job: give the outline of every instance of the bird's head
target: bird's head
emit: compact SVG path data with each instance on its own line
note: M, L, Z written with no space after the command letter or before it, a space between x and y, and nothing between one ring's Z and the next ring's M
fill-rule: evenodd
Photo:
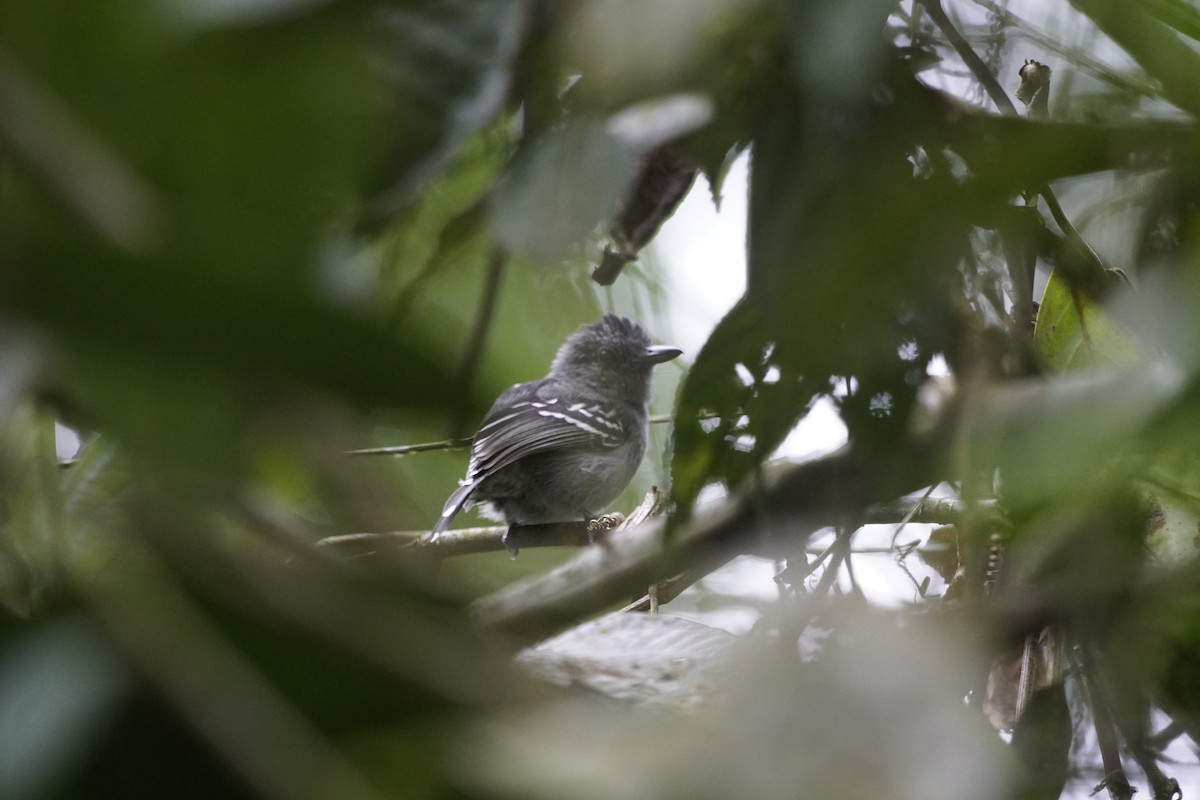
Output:
M634 402L644 403L648 397L651 371L655 365L675 358L683 352L675 347L653 345L649 336L640 325L624 317L609 313L595 323L582 326L569 336L558 352L551 366L551 376L585 384L591 389L616 395Z

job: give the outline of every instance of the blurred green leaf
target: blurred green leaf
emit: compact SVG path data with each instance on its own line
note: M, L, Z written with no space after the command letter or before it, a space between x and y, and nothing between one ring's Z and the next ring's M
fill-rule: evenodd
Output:
M717 796L871 796L1054 795L1095 766L1086 748L1071 748L1071 720L1088 718L1077 693L1037 696L1007 749L972 705L983 663L1048 623L1113 677L1112 719L1161 794L1144 728L1150 701L1197 735L1195 544L1200 357L1196 295L1197 126L1161 101L1196 112L1195 8L1178 0L1074 1L1085 14L945 0L983 69L931 9L883 1L530 3L513 0L158 2L151 0L17 0L0 5L0 678L0 794L32 797ZM755 587L762 615L746 642L666 616L602 618L526 654L561 686L534 685L511 667L512 644L490 639L461 612L465 599L554 565L563 550L457 559L436 570L401 548L343 561L311 543L325 535L425 527L463 469L464 450L385 459L346 458L347 448L439 440L512 382L540 377L565 334L611 308L639 318L670 342L669 322L692 322L654 258L627 268L609 289L589 284L590 240L625 199L646 150L665 143L684 171L705 170L716 192L732 153L751 152L747 291L702 345L679 393L673 449L656 436L627 500L672 466L681 518L706 484L746 485L817 400L838 411L852 445L836 457L764 471L761 494L785 514L755 517L755 497L736 496L719 545L735 552L793 538L792 569L801 570L809 529L785 516L812 506L838 511L848 537L867 504L941 480L957 495L953 567L942 577L971 601L935 604L939 582L908 573L901 607L882 614L827 597L875 589L865 553L825 551L818 583ZM998 116L978 106L974 87L1032 57L1051 59L1068 120ZM1067 222L1028 200L1050 183L1085 240L1140 287L1105 299L1063 284L1073 263ZM60 414L85 442L72 467L55 464L54 424ZM1028 327L1028 276L1054 267L1035 331ZM916 435L912 421L932 372L945 400ZM1090 42L1092 19L1145 71ZM649 714L588 691L660 703ZM1123 92L1096 114L1080 110L1080 97L1112 97ZM655 402L664 402L678 371L661 370ZM1035 345L1054 369L1033 378ZM883 556L904 566L904 535ZM727 602L709 592L691 608Z
M1057 269L1051 273L1040 303L1034 331L1034 340L1040 354L1051 369L1060 372L1076 369L1122 367L1129 366L1142 360L1143 351L1136 341L1089 298L1072 291Z
M1185 384L1180 370L1168 364L1154 363L1126 369L1102 372L1079 371L1050 382L1031 380L991 391L970 424L971 442L982 462L996 465L1003 471L1006 502L1021 505L1043 501L1061 495L1069 502L1085 487L1093 487L1117 478L1108 469L1128 469L1136 463L1121 464L1121 458L1137 452L1139 439L1150 431L1152 423L1178 400Z
M1192 39L1200 41L1200 11L1194 5L1183 0L1140 0L1140 4L1146 12L1160 21Z
M551 132L517 160L510 172L498 186L491 205L493 228L498 239L508 247L538 262L551 262L568 257L581 242L616 210L616 204L633 184L639 165L638 155L619 140L598 120L573 122L563 129Z
M937 119L867 104L854 109L857 98L843 98L846 106L825 109L832 120L844 113L857 124L851 136L834 124L812 127L803 117L785 112L810 100L785 83L775 88L779 113L768 117L759 131L752 162L749 235L749 283L747 295L713 333L683 386L677 417L687 420L706 408L722 415L717 426L680 425L676 437L674 489L683 509L687 509L705 483L717 478L733 485L775 448L819 393L835 396L853 440L866 447L879 447L902 432L929 358L948 347L952 321L939 298L967 241L967 216L991 197L959 193L945 167L917 177L906 153L911 148L940 146ZM901 71L895 78L898 90L911 86Z
M366 221L381 221L419 199L419 194L457 154L458 148L497 114L507 99L510 80L510 63L516 55L528 11L524 4L510 0L419 0L415 2L387 2L375 4L371 28L374 65L384 77L390 100L388 151L382 175L386 183L365 212Z
M127 666L93 625L77 617L63 616L45 625L29 629L19 636L6 635L5 650L0 656L0 794L12 800L28 800L51 796L63 784L107 729L132 680Z

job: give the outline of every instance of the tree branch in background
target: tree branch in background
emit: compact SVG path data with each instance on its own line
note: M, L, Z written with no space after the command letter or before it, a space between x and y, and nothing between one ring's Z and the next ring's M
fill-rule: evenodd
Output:
M592 280L602 286L613 285L624 266L636 260L639 252L655 235L664 223L674 213L694 182L698 170L692 164L666 148L659 148L647 156L641 172L623 207L610 227L610 235L615 247L606 247L601 262L592 272Z
M388 455L399 456L423 452L442 450L463 449L471 447L475 437L462 437L432 442L404 445L367 448L346 451L346 455Z

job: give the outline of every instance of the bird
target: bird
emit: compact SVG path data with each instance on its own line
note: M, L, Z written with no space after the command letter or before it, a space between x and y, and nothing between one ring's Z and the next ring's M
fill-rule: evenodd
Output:
M578 327L559 348L545 378L511 386L499 396L485 416L474 439L466 475L446 501L429 539L436 540L449 526L461 509L480 504L483 515L512 526L593 519L626 488L640 465L647 445L649 400L653 367L682 355L680 348L652 344L649 336L639 323L609 312L598 321Z

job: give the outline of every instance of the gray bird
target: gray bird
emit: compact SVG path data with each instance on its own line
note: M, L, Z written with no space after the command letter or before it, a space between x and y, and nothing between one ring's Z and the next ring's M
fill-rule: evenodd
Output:
M448 499L432 532L433 539L446 529L462 508L482 504L484 516L517 525L593 519L621 494L637 471L646 449L652 367L680 356L679 348L653 345L642 326L616 314L606 314L599 322L579 327L560 347L545 378L515 385L503 392L486 415L475 438L466 476Z

